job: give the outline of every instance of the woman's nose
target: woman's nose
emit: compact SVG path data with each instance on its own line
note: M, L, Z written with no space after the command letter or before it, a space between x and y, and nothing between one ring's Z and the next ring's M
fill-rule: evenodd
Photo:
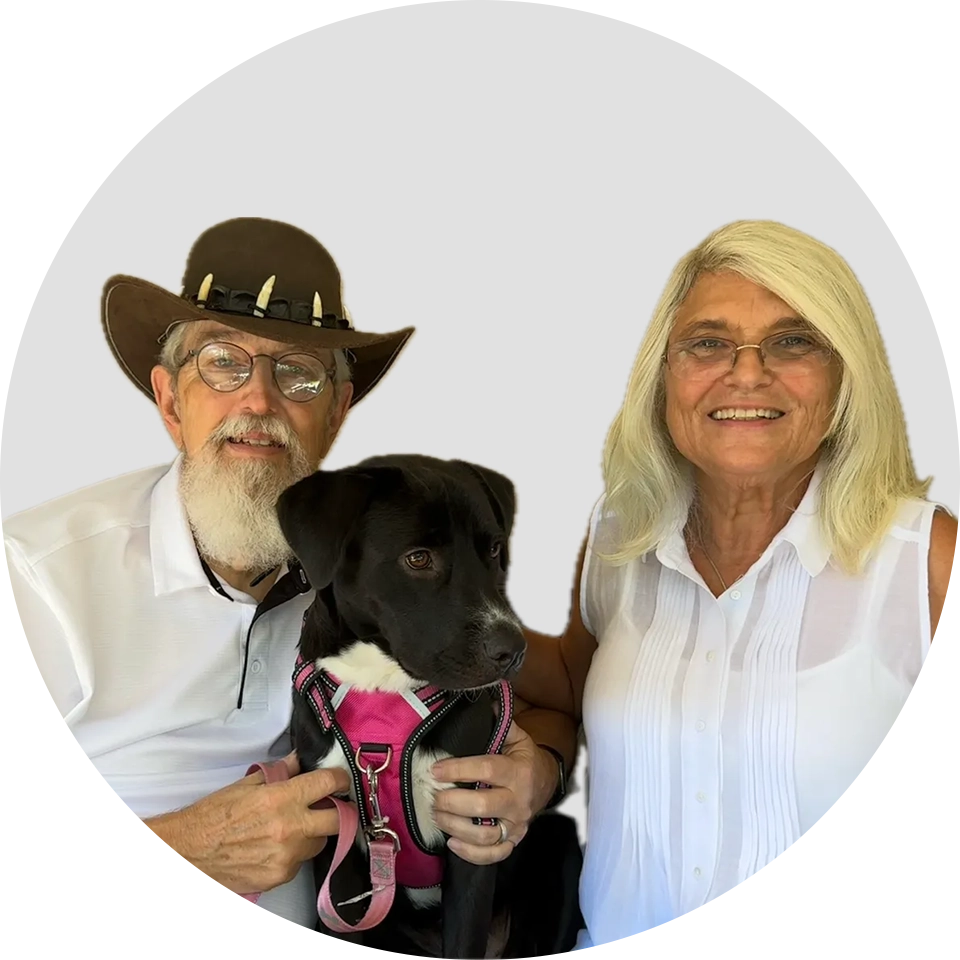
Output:
M736 352L733 359L733 365L727 376L728 380L736 385L748 387L771 380L771 375L764 363L764 359L759 346L745 345Z

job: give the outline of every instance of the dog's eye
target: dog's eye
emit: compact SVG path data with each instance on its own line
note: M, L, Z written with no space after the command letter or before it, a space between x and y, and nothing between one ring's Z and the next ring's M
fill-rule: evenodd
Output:
M429 569L432 565L432 557L429 551L423 550L418 550L408 553L404 558L406 563L411 569L419 571Z
M502 551L502 543L496 542L491 545L490 551L490 557L495 558L499 557Z

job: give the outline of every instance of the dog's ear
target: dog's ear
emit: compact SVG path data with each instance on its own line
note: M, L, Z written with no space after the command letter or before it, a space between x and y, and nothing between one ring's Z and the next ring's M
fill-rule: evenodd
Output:
M373 491L374 481L369 472L347 469L342 471L317 472L294 484L283 493L277 502L277 513L281 529L288 543L300 562L313 588L320 589L331 583L349 537L363 513Z
M466 468L479 480L490 503L497 521L503 529L508 538L513 526L516 508L515 488L512 482L505 476L488 468L464 461L455 460L454 462Z

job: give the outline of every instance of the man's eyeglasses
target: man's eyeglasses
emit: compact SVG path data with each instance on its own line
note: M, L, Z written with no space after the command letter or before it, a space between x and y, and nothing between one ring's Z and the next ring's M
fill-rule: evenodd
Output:
M711 379L727 374L733 369L740 351L746 349L758 349L761 365L774 374L801 374L829 364L834 355L829 347L808 331L788 331L769 336L757 344L738 344L726 339L710 336L702 336L678 341L669 346L663 358L675 376L688 380Z
M320 359L309 354L293 353L277 357L265 354L251 355L241 347L229 342L214 341L189 352L179 366L183 366L195 357L199 375L205 384L219 392L227 393L236 391L248 382L252 374L255 360L261 357L271 362L276 385L284 396L296 402L306 402L318 396L329 382L334 381L334 373L326 368Z

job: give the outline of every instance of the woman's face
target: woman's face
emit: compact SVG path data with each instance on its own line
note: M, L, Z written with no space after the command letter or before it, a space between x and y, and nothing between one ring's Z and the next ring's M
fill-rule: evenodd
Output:
M765 288L733 273L701 275L680 307L668 341L669 362L665 366L666 423L680 454L709 476L728 479L733 482L774 481L815 456L829 425L839 380L839 361L821 350L808 357L780 362L768 356L762 363L759 349L738 350L733 367L693 361L690 352L678 353L676 343L697 338L697 350L703 354L718 349L717 338L741 344L758 344L771 335L812 329L785 302ZM776 341L789 347L807 342L802 338L787 337Z

